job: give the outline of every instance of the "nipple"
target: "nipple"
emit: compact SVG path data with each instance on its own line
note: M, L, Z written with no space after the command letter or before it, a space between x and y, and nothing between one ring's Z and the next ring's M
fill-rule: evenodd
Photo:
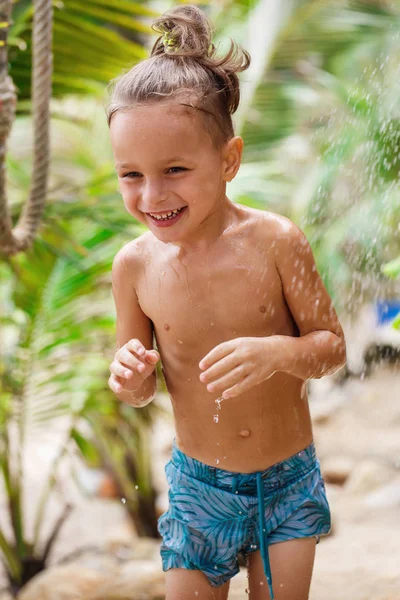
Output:
M167 323L164 324L164 329L167 331L171 330L170 329L170 325Z
M240 430L239 435L242 437L246 437L250 436L251 432L250 430L245 429L241 431Z

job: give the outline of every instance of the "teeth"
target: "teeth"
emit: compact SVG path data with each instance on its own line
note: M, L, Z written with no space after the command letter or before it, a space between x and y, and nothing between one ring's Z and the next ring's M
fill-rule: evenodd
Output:
M169 213L164 213L160 215L152 214L154 213L149 213L152 217L157 219L158 220L166 219L167 218L177 214L182 210L180 209L175 209L172 211L167 212Z

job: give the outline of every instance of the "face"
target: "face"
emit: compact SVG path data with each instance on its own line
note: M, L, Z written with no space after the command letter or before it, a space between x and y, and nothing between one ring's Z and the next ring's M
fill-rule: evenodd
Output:
M177 241L189 238L206 229L222 208L225 201L226 182L234 177L240 163L239 142L230 142L221 149L216 148L198 111L189 112L177 104L172 105L156 103L136 107L128 110L121 110L114 114L110 126L111 141L113 149L121 194L126 208L131 215L147 226L158 239L166 242Z

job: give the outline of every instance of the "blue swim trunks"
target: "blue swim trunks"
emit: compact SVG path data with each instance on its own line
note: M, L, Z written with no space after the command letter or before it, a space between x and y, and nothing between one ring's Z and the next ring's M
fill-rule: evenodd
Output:
M328 534L331 526L330 511L320 470L320 466L313 443L298 453L259 472L243 474L212 467L188 456L178 449L174 443L171 460L165 468L169 489L169 509L159 518L158 529L162 537L161 554L164 572L174 567L202 571L214 587L219 587L239 572L238 553L246 556L252 552L260 550L272 600L274 599L268 551L268 545L296 538L317 537Z

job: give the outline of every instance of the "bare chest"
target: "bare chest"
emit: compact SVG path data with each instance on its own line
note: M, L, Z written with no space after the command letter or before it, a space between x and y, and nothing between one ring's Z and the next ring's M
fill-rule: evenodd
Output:
M282 292L281 282L273 258L246 251L242 255L236 251L234 258L227 253L221 258L211 254L188 261L157 258L148 262L137 290L139 301L143 311L153 322L158 345L179 350L205 347L234 337L271 335L287 331L290 317Z

